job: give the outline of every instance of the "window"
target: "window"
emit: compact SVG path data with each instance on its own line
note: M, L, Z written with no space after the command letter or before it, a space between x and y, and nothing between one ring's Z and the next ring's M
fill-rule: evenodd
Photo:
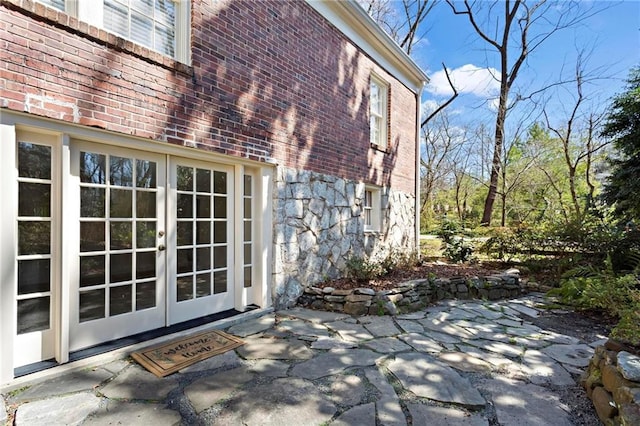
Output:
M167 0L108 0L80 1L76 2L68 0L38 0L39 2L73 16L94 26L102 28L119 36L185 63L189 63L189 1Z
M364 192L363 205L363 214L364 230L372 232L379 231L380 229L380 213L381 207L380 198L380 188L366 187Z
M386 150L387 144L388 112L388 85L372 74L370 82L370 140L371 144Z

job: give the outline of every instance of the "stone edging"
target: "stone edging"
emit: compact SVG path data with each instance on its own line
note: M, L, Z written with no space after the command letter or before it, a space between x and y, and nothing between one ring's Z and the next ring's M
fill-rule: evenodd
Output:
M389 290L378 291L368 288L359 288L347 290L335 289L331 287L307 287L297 301L298 306L327 311L342 312L352 315L395 315L400 313L416 311L438 301L446 299L470 299L477 298L491 300L496 300L519 296L522 291L520 284L519 271L514 268L499 274L484 277L462 278L430 278L413 280L402 283L396 288Z
M598 346L586 372L582 376L581 383L593 403L599 418L606 425L640 425L640 356L625 351L623 347L610 340L603 346Z

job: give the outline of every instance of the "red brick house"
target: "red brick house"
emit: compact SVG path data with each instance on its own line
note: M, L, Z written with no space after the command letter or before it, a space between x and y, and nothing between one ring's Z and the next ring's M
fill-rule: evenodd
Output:
M28 365L47 360L65 364L76 351L128 336L233 309L289 307L307 286L341 273L348 257L387 248L414 249L417 243L417 155L420 94L427 77L353 1L313 1L153 0L134 2L123 0L0 0L0 185L3 205L0 221L0 383L10 380Z

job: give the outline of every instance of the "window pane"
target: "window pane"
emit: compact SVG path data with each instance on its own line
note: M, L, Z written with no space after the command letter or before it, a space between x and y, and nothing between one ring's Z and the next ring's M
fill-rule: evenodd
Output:
M29 183L19 182L19 204L18 215L21 216L44 217L49 217L51 209L51 193L50 184Z
M120 218L132 218L132 190L116 189L110 189L110 216Z
M246 219L250 219L252 216L252 202L251 198L245 198L244 201L244 218Z
M105 250L105 222L80 222L80 252L101 251Z
M132 249L132 234L133 224L129 222L110 222L110 250L117 250Z
M84 152L80 152L80 178L81 182L89 183L102 184L106 184L106 175L105 171L106 157L100 154Z
M132 160L128 158L124 158L115 156L110 156L110 169L109 180L112 185L131 187L133 183L133 169Z
M17 333L21 334L49 329L50 311L50 297L48 296L17 301Z
M64 12L65 10L65 0L37 0L40 2L56 9Z
M79 301L80 305L79 312L79 322L85 322L91 320L103 318L105 317L105 289L98 289L79 293L80 297Z
M50 254L50 245L51 223L42 221L28 222L21 222L18 223L18 255L41 254Z
M131 0L131 6L137 10L149 16L153 16L153 5L154 1L152 0Z
M252 286L252 268L249 266L245 267L244 268L244 288L248 288Z
M84 256L80 257L80 287L85 287L105 284L105 255L100 255L98 256Z
M211 218L211 196L203 195L196 195L197 211L197 218Z
M18 145L18 168L19 176L24 177L42 179L51 179L51 147L47 146L37 145L25 142L20 142Z
M80 192L81 198L80 202L81 206L81 217L105 217L105 188L92 188L82 187Z
M136 186L140 188L156 188L156 163L151 161L137 160L136 163Z
M111 287L109 293L109 306L110 316L121 315L119 314L127 313L132 311L132 285L124 285L126 286Z
M244 264L251 264L252 262L252 244L250 243L245 243L244 246Z
M252 194L252 176L248 175L244 175L244 196L251 196Z
M155 30L155 34L154 49L168 56L174 56L175 50L175 36L172 27L166 27L156 24Z
M155 14L154 16L156 21L163 23L167 25L173 26L175 21L175 11L174 0L155 0Z
M142 15L132 11L131 16L131 20L130 39L144 46L152 47L153 27L153 23L151 18Z
M156 218L156 192L148 192L136 191L136 217L141 218Z
M50 291L50 259L39 259L35 260L18 260L18 294L23 295L33 293L46 292Z
M113 0L104 0L104 15L103 19L105 28L123 37L128 37L128 12L126 8Z
M156 282L146 282L144 283L138 283L136 286L136 310L148 309L156 306Z
M138 252L136 255L136 278L139 279L152 278L156 276L156 252Z
M245 221L244 224L244 241L251 241L252 239L252 222L250 221Z
M114 283L128 281L132 280L132 256L129 252L124 254L110 254L110 283Z
M137 238L136 247L139 248L146 248L155 247L156 236L156 226L155 222L145 222L137 221L136 224L136 240Z

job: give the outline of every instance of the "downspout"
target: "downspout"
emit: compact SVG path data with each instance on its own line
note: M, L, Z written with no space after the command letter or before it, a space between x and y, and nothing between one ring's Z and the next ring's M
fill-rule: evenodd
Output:
M416 154L415 177L415 234L415 249L419 254L420 246L420 171L420 160L421 154L420 145L421 137L420 139L421 129L421 97L426 82L423 82L416 94L416 127L415 144Z

